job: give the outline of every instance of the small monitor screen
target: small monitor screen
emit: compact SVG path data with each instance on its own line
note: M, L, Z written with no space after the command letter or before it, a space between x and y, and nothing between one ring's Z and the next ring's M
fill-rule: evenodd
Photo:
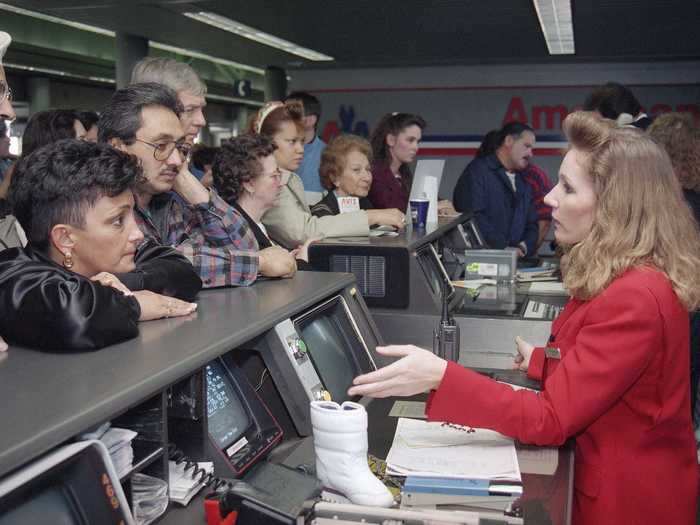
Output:
M428 245L417 253L418 261L434 296L440 298L442 295L443 286L446 286L448 295L454 292L454 287L451 282L442 263L438 257L436 252L432 245Z
M330 302L297 321L297 328L307 348L309 354L322 382L334 401L341 402L348 399L347 391L355 376L372 369L369 365L361 366L359 359L370 361L364 348L364 343L359 339L340 298L336 298Z
M14 525L50 522L53 525L87 525L76 511L76 506L67 487L58 482L40 489L37 487L32 499L24 501L4 514L0 514L0 525Z
M208 432L222 450L239 439L242 434L249 428L251 421L232 383L232 379L222 364L218 361L213 361L206 366L207 395Z
M0 481L0 525L17 525L50 523L54 525L116 525L133 522L124 495L105 446L99 442L83 441L59 447L16 473Z

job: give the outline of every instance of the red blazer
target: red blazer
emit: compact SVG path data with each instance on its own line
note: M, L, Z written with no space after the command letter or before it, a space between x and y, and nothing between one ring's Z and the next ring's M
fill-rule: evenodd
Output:
M651 268L636 268L628 271L610 284L606 290L589 301L571 300L553 324L549 345L560 350L561 360L547 357L541 347L534 351L527 373L543 380L543 392L517 391L450 362L439 388L429 397L427 413L430 420L445 420L477 427L491 428L526 443L541 445L560 445L572 436L576 441L573 521L574 525L635 524L695 524L698 466L690 413L689 384L689 334L688 315L664 274Z
M407 166L402 165L400 169L401 179L395 177L388 163L384 161L377 161L372 166L372 182L368 196L374 208L379 209L395 208L402 212L407 211L411 182L411 173Z

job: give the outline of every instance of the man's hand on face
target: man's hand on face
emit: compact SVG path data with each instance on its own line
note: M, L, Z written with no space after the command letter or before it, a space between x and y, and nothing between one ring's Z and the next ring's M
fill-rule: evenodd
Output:
M179 194L185 201L192 205L203 204L209 202L210 196L208 191L194 175L190 172L188 163L183 163L178 174L173 183L172 190Z

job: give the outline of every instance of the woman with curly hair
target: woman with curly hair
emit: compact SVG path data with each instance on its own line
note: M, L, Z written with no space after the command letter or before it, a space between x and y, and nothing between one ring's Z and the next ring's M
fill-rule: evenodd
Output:
M324 198L311 208L312 214L319 217L341 214L341 210L338 201L338 197L351 197L357 199L357 208L365 210L373 208L372 204L367 197L372 183L372 175L370 167L371 147L369 143L361 137L353 135L339 135L333 139L323 151L319 171L320 180L322 185L328 192Z
M375 224L388 225L400 228L405 224L404 214L397 210L360 210L336 216L316 217L311 214L305 195L302 181L295 172L302 161L304 149L303 106L299 101L290 100L285 102L271 101L260 109L251 122L250 133L269 137L277 147L274 154L282 174L282 188L279 204L271 209L263 216L262 220L273 239L288 248L295 248L309 240L326 237L367 236L369 232L369 227Z
M243 135L225 141L215 154L212 167L214 185L221 197L236 209L248 223L261 250L272 247L274 243L270 240L266 229L261 220L263 215L278 203L282 189L280 172L274 154L277 147L269 138L261 135ZM310 241L288 253L292 257L296 257L296 267L301 270L311 269L308 263L308 248Z
M572 297L554 324L546 347L535 347L518 338L515 365L543 383L542 392L516 390L411 345L377 348L383 355L402 358L382 369L356 378L348 394L384 397L431 391L426 410L429 419L492 429L530 444L559 446L572 437L576 443L573 525L672 523L696 523L698 464L690 414L688 340L688 311L700 306L700 237L689 208L683 204L680 188L666 152L637 128L623 128L583 111L567 116L563 126L571 146L562 163L558 183L544 200L552 207L556 239L565 251L566 272L563 283Z
M691 114L675 113L668 113L658 116L647 130L648 134L658 143L664 147L670 157L673 168L683 189L684 197L693 210L696 220L700 225L700 129L695 125Z

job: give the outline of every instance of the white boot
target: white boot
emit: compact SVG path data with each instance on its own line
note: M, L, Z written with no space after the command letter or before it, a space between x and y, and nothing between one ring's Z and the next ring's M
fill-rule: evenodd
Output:
M369 506L388 507L394 503L392 494L373 474L369 468L367 460L368 441L367 436L367 412L361 404L347 401L340 405L331 401L312 401L311 406L311 418L316 458L316 475L325 487L339 492L346 496L352 503Z

